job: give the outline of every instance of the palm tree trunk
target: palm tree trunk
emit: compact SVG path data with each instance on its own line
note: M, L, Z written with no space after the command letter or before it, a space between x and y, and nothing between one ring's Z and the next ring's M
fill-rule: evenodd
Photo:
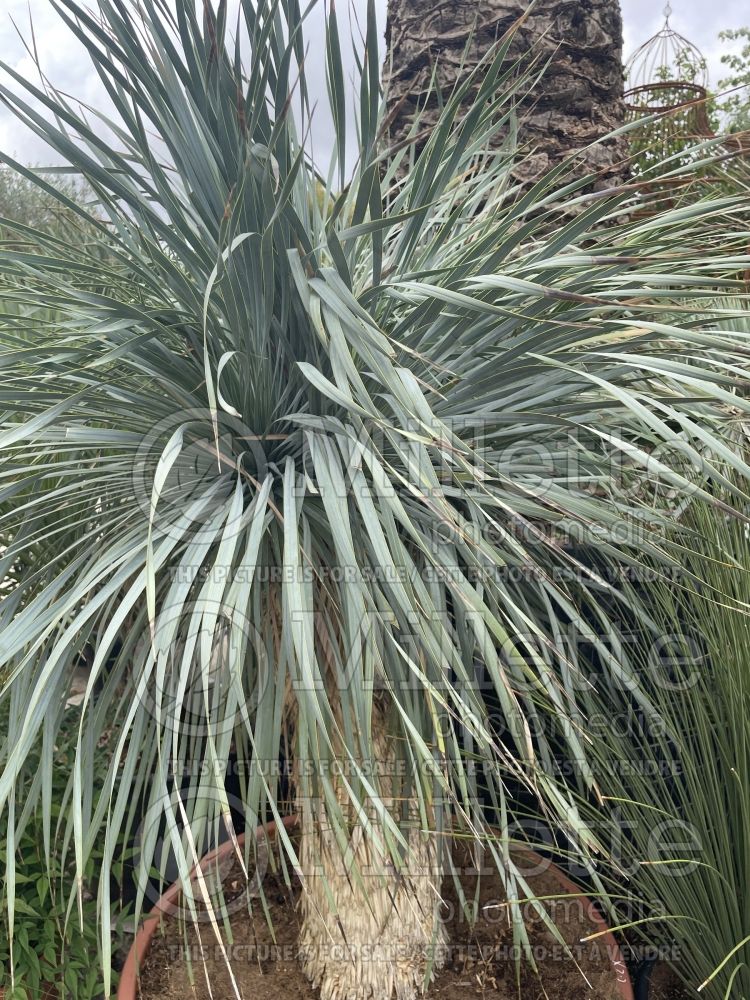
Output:
M623 173L622 162L627 153L627 143L623 138L585 149L624 123L622 47L622 20L618 0L539 0L515 33L509 56L515 59L527 52L537 53L541 66L550 61L543 78L523 100L519 140L532 153L518 170L522 180L533 180L570 154L579 152L581 172L601 172L601 186L609 185ZM421 112L420 131L429 130L439 116L438 99L427 96L435 69L442 94L446 96L487 51L529 8L524 0L389 0L387 30L388 55L384 73L392 118L389 139L392 146L406 137L417 113Z
M406 808L406 821L401 828L410 847L398 869L382 842L383 826L373 807L366 808L367 818L357 817L341 779L336 786L337 800L349 825L350 835L346 851L342 851L320 797L299 795L302 783L297 781L298 809L301 816L300 862L304 884L301 905L300 953L303 969L324 1000L411 1000L420 993L424 983L444 962L444 927L439 918L440 868L436 836L420 831L416 808ZM399 815L402 805L393 777L396 759L383 712L376 712L373 722L373 758L381 772L380 789L383 804L394 818Z

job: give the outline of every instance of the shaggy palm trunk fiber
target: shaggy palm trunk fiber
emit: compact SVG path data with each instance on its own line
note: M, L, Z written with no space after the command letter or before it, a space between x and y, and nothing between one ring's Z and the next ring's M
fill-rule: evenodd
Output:
M303 969L313 985L320 988L321 1000L390 1000L410 1000L421 992L426 980L444 963L445 933L439 916L441 869L437 836L421 831L418 812L413 804L404 810L398 782L394 779L396 758L382 712L373 719L373 759L378 770L381 800L392 816L406 815L401 826L409 848L398 866L383 841L383 828L372 803L362 803L364 815L356 813L341 777L335 780L336 797L350 832L343 850L329 821L326 805L317 797L298 794L298 807L301 818L300 861L304 882L301 904L300 952Z
M518 168L519 181L531 182L563 159L577 153L578 173L598 172L601 179L597 186L609 185L622 176L628 151L627 138L620 137L589 147L625 123L624 76L622 61L622 19L618 0L538 0L530 9L527 0L389 0L386 32L388 53L384 70L390 114L389 142L393 147L403 141L418 116L418 132L426 140L441 114L441 103L431 84L434 73L445 97L521 17L507 57L510 63L522 58L521 69L529 69L529 55L537 55L539 70L548 65L541 80L535 80L520 104L519 143L531 153ZM467 94L466 105L472 104L472 93ZM496 142L505 138L501 129Z

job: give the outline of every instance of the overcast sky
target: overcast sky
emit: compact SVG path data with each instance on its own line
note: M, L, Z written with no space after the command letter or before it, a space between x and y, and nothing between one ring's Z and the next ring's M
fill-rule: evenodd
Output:
M36 71L13 25L13 19L24 35L29 38L29 10L33 21L35 41L42 66L49 79L59 88L78 99L101 108L105 108L98 79L76 42L60 24L50 0L0 0L0 51L3 59L18 71L36 77ZM720 55L727 48L716 39L720 29L738 27L750 22L749 0L725 0L720 4L702 0L672 0L672 26L700 47L708 59L712 83L717 83L722 74ZM625 27L625 55L659 29L663 21L662 0L621 0ZM0 149L26 163L44 164L48 159L44 148L36 137L27 133L6 109L0 104ZM321 75L322 86L322 59L309 64ZM384 20L386 0L375 0ZM359 9L364 10L366 0L350 0ZM0 71L0 81L8 83L7 76ZM321 122L323 132L327 131Z

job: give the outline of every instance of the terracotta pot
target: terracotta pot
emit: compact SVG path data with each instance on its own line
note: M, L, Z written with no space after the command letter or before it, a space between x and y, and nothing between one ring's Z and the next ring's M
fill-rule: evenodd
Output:
M598 938L606 952L616 977L621 1000L635 1000L631 979L614 935L609 931L608 926L593 901L583 894L578 886L560 869L550 861L529 850L527 854L530 858L548 866L549 872L554 875L562 890L569 895L566 899L574 899L579 901L590 923L596 928L595 932L602 932L602 936Z
M176 910L181 890L180 883L176 881L160 898L144 921L137 933L121 973L116 1000L137 1000L137 973L146 956L163 917L173 914ZM589 920L596 930L604 932L600 940L608 956L619 987L620 1000L634 1000L632 984L618 945L594 904L558 867L530 850L525 853L533 863L543 864L553 873L561 888L572 899L579 900ZM201 862L202 867L233 852L234 848L231 841L227 841L206 855ZM264 827L257 827L256 835L263 833L270 837L275 836L276 822L271 822ZM284 819L284 826L288 829L297 824L297 816L291 816ZM240 845L244 844L244 833L237 838Z
M163 917L171 915L176 911L182 885L178 881L168 888L154 906L138 930L121 972L117 994L117 1000L134 1000L137 996L137 983L138 971L146 956ZM201 863L202 867L233 852L234 848L231 839L221 844L202 858ZM264 827L257 827L256 835L260 836L264 831L267 837L274 837L277 823L271 822ZM284 818L284 827L288 829L297 823L297 815ZM241 847L244 843L245 835L241 834L236 838Z

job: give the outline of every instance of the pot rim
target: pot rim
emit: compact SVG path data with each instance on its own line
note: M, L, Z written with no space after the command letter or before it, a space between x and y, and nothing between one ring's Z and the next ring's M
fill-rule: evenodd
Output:
M136 934L121 972L117 993L117 1000L136 1000L138 974L141 964L148 954L152 941L163 918L175 912L181 891L181 883L179 879L169 887L146 916ZM528 848L523 848L523 853L548 865L555 878L571 900L580 900L585 909L587 917L601 935L599 939L605 948L611 966L615 974L621 1000L635 1000L632 984L617 941L592 900L583 893L557 865ZM206 854L201 860L201 867L234 851L236 846L231 839ZM272 821L256 828L256 836L275 837L278 824ZM298 823L297 814L282 818L284 829L290 829ZM238 846L244 845L245 833L237 835L236 841ZM189 872L192 879L198 865Z

